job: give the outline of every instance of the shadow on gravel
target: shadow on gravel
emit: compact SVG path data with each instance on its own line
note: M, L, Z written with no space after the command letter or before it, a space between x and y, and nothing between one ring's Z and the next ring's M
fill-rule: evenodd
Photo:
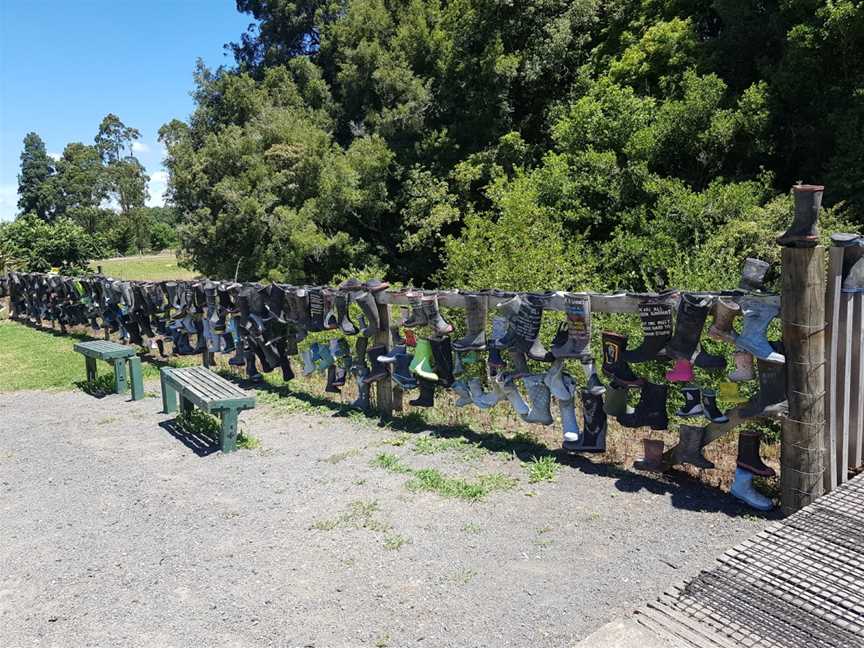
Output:
M191 433L180 426L176 419L160 422L159 426L164 429L175 438L182 442L185 446L191 450L199 457L204 457L219 451L219 446L213 439L205 435Z

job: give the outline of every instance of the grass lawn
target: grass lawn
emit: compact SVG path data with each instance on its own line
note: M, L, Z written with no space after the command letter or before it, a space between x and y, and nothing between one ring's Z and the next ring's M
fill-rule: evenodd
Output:
M97 266L102 266L103 273L116 279L137 280L153 280L192 279L198 275L193 272L179 267L176 256L173 250L155 255L121 257L92 261L91 266L95 272Z
M33 389L75 389L74 383L85 380L86 376L83 356L73 351L73 345L87 336L63 336L46 331L40 331L9 320L1 320L0 325L0 392ZM154 377L158 375L157 367L144 363L144 378ZM110 372L108 363L98 363L99 375Z

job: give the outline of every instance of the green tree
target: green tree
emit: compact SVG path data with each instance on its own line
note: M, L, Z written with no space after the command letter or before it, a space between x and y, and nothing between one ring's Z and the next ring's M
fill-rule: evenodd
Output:
M47 154L45 144L38 134L31 132L25 136L23 150L20 157L21 163L21 170L18 176L18 206L22 213L32 212L43 220L49 220L53 217L56 210L55 198L53 185L50 181L54 173L54 162Z
M104 252L104 243L101 238L91 236L69 218L61 217L50 223L44 221L33 213L20 216L13 222L0 227L0 249L6 254L22 260L25 271L44 272L56 268L63 273L79 273L86 270L90 260L101 257Z

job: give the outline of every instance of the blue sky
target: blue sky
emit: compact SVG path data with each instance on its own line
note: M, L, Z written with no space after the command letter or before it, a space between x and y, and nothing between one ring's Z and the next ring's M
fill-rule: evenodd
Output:
M192 111L192 78L196 57L201 57L210 68L233 62L221 46L238 39L252 18L236 11L234 0L0 0L0 220L11 220L16 212L18 166L24 134L35 130L46 143L48 153L59 154L68 142L79 141L91 144L103 116L112 111L128 125L140 129L142 137L135 153L151 174L150 204L160 204L166 178L160 163L164 153L157 140L159 126L175 117L185 120Z

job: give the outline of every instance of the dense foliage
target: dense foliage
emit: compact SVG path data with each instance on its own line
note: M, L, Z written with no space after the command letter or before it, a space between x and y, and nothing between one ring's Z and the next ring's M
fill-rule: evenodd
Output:
M92 248L104 253L123 254L148 250L160 250L176 245L177 212L171 208L146 208L148 177L143 166L132 153L132 143L140 137L138 130L127 126L115 115L109 113L101 123L92 145L74 142L67 145L59 159L54 160L47 153L44 143L37 133L28 133L24 140L18 186L20 218L29 218L22 228L29 231L33 229L32 215L49 225L65 219L77 225L96 242ZM41 270L43 265L41 252L34 247L27 254Z
M104 256L106 251L104 239L100 236L93 236L72 220L64 216L59 217L50 222L46 222L33 213L20 216L13 222L0 225L0 266L0 270L17 269L38 272L47 272L53 269L65 274L76 274L86 271L90 260Z
M829 227L861 226L864 194L858 175L864 155L864 6L851 1L768 3L665 1L540 0L507 2L484 0L237 0L238 7L257 21L233 48L237 66L211 71L199 65L196 75L196 109L188 123L171 122L161 132L169 153L171 199L185 217L180 239L189 261L207 274L232 276L239 261L241 277L262 277L275 268L289 279L326 279L345 266L387 265L393 278L471 286L639 288L733 281L744 255L777 256L770 239L789 219L788 187L797 179L826 183Z

